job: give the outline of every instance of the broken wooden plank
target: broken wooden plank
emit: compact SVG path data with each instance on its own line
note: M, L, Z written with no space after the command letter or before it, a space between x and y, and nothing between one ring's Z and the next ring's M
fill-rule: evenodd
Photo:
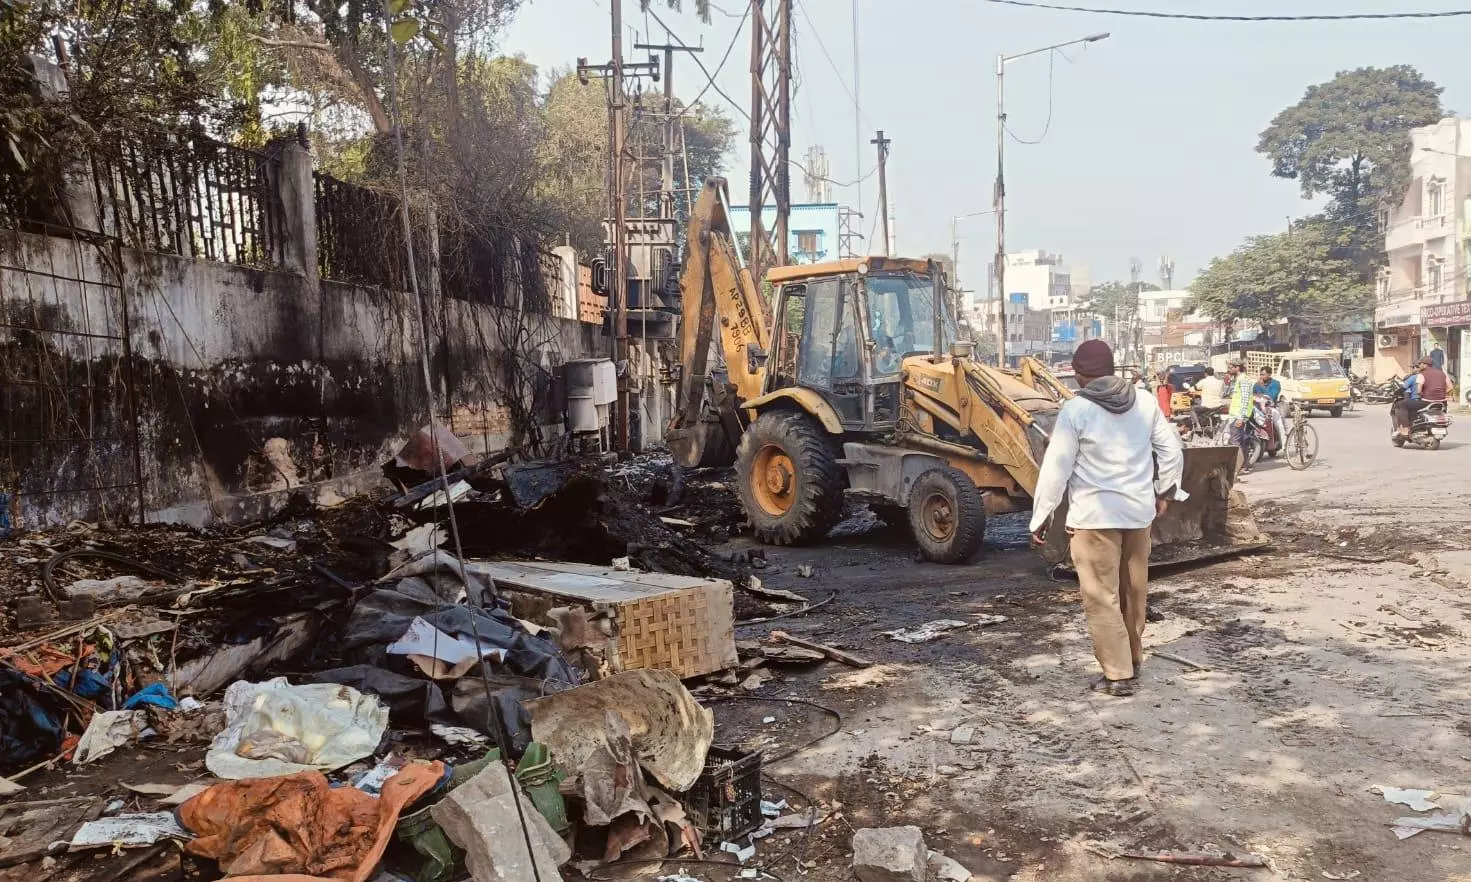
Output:
M1174 662L1197 671L1208 671L1213 670L1208 666L1194 661L1185 657L1162 651L1156 650L1151 650L1150 655Z
M1183 865L1247 868L1268 868L1269 864L1265 858L1254 854L1238 856L1229 854L1220 855L1212 854L1177 852L1122 852L1119 856L1124 858Z
M819 643L795 637L782 630L775 630L770 634L771 639L818 652L835 661L858 668L865 668L873 666L873 662L859 656Z

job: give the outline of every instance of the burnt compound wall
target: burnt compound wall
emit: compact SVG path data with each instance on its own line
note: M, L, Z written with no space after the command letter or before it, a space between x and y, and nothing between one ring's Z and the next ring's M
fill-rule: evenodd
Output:
M129 237L109 228L124 213L104 200L74 197L69 219L91 218L93 230L0 219L0 490L22 529L59 524L75 518L112 520L237 521L268 514L302 491L323 502L379 484L381 465L431 414L421 369L419 335L411 295L389 286L321 278L309 155L295 145L284 156L272 159L264 193L278 213L270 240L243 250L257 266L128 246ZM519 412L552 435L561 433L561 413L551 386L556 366L568 359L609 354L600 326L526 309L520 290L442 294L433 255L426 255L423 273L437 416L478 451L505 446ZM386 252L403 249L395 227L363 239ZM180 234L196 245L218 231L198 229Z

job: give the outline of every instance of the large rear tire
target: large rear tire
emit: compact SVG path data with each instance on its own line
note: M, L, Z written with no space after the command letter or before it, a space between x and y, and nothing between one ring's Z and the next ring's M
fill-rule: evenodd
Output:
M1344 409L1343 407L1334 407L1329 409L1329 413L1332 418L1339 418L1343 415Z
M929 561L947 564L964 563L973 557L980 548L984 538L986 513L983 495L965 473L952 468L936 468L921 474L912 488L908 506L909 522L922 556Z
M807 544L822 539L840 517L843 499L843 479L836 442L811 418L803 413L777 411L760 414L743 435L737 452L737 480L740 499L759 542L782 546Z

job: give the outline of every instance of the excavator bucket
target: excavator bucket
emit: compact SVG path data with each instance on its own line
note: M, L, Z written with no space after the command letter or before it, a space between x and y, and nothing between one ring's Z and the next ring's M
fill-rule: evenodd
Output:
M1212 560L1262 549L1271 543L1259 529L1244 495L1234 487L1240 450L1234 446L1214 447L1191 447L1184 450L1183 489L1191 496L1187 501L1171 503L1164 516L1155 521L1152 530L1153 548L1150 560L1151 567L1165 567ZM1042 557L1056 568L1073 569L1065 528L1067 504L1066 499L1054 516L1047 541L1041 549Z

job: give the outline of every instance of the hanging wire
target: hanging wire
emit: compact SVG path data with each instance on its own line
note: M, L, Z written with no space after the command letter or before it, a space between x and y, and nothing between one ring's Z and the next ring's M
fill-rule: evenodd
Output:
M1436 19L1471 16L1471 9L1425 12L1358 13L1290 15L1213 15L1105 8L1082 7L1038 2L1031 0L982 0L990 4L1060 11L1149 18L1200 21L1241 22L1281 22Z
M420 345L420 365L428 409L431 445L444 498L461 581L470 603L471 584L468 578L460 532L455 512L444 457L438 452L435 416L436 400L429 361L430 342L416 268L397 78L397 64L392 27L391 0L384 0L388 87L400 200L400 214L410 292L414 305ZM517 817L535 882L541 882L540 869L517 783L509 768L511 757L505 738L505 725L498 706L491 694L485 659L485 647L479 632L476 616L472 613L469 620L482 675L481 679L491 729L506 768ZM436 627L433 652L437 656L438 629ZM484 598L479 596L476 603L483 604Z

